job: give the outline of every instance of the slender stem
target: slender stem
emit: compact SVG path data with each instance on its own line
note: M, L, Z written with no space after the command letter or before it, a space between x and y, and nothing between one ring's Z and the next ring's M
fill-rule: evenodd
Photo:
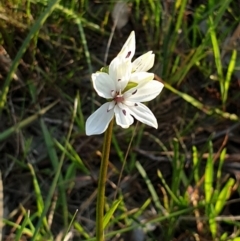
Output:
M99 241L104 241L104 230L103 225L104 211L105 191L105 187L107 176L107 172L109 156L111 143L113 124L114 121L112 120L109 125L105 133L103 147L101 165L99 174L98 189L97 199L96 214L96 240Z

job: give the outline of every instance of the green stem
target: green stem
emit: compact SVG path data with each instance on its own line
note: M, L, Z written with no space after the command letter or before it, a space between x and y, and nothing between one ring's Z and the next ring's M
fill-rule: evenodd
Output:
M103 225L104 211L105 191L105 187L107 176L107 172L110 149L113 125L114 120L112 120L109 125L105 133L104 137L104 141L102 155L101 165L99 174L98 189L97 199L96 214L96 240L99 241L104 241L104 230Z

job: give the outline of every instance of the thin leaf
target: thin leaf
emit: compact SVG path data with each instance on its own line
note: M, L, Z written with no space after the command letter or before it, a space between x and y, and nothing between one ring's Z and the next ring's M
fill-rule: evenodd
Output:
M105 229L113 215L118 207L122 200L123 199L118 199L120 200L115 200L112 205L111 207L107 212L104 217L103 222L103 228Z
M213 179L214 171L213 154L213 150L212 143L213 142L209 141L209 153L205 169L205 181L204 185L205 191L205 200L208 205L211 203L213 190Z
M229 198L230 197L232 188L235 183L235 180L233 178L229 178L227 182L223 188L222 189L218 197L217 201L215 205L215 215L219 215L226 204L226 202Z
M11 127L4 131L5 132L0 133L0 141L2 141L4 140L13 134L17 132L25 127L29 125L36 120L41 116L43 115L59 102L59 100L57 100L53 102L53 103L46 107L40 110L33 115L21 121L15 125Z
M141 164L137 161L136 164L136 166L139 172L143 178L153 199L153 201L159 211L164 214L166 213L166 211L161 204L158 196L155 189L147 175L144 169Z

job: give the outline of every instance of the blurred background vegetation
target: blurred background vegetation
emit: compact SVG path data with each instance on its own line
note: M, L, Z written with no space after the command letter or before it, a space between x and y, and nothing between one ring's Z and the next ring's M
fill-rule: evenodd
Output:
M136 33L136 57L150 50L155 53L156 59L153 70L156 79L164 82L165 88L157 99L148 104L158 120L159 126L158 131L136 122L131 128L125 130L115 126L111 149L106 198L106 213L119 201L120 205L112 216L106 230L107 240L145 241L227 240L240 241L240 201L239 190L240 158L240 55L240 0L131 0L127 1L105 0L0 0L0 166L3 181L4 205L0 205L0 216L4 217L2 225L2 240L95 240L95 212L98 171L101 153L103 136L85 136L85 119L104 101L95 95L91 82L91 74L110 62L121 48L132 30ZM126 160L122 177L119 179L124 160Z

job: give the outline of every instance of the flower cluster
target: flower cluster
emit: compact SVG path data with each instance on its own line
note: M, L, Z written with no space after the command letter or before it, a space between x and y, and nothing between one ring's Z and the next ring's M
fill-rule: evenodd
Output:
M111 62L108 69L108 73L100 72L92 74L92 80L94 88L99 96L107 99L108 101L95 111L86 121L86 134L89 135L101 134L106 130L110 122L115 115L117 125L119 125L123 128L128 128L134 121L133 117L141 122L153 127L157 128L158 126L156 118L148 107L141 103L154 99L163 90L163 84L153 79L155 74L146 72L153 67L155 55L150 51L140 56L132 62L132 58L135 52L135 34L133 30L125 43L120 52Z

